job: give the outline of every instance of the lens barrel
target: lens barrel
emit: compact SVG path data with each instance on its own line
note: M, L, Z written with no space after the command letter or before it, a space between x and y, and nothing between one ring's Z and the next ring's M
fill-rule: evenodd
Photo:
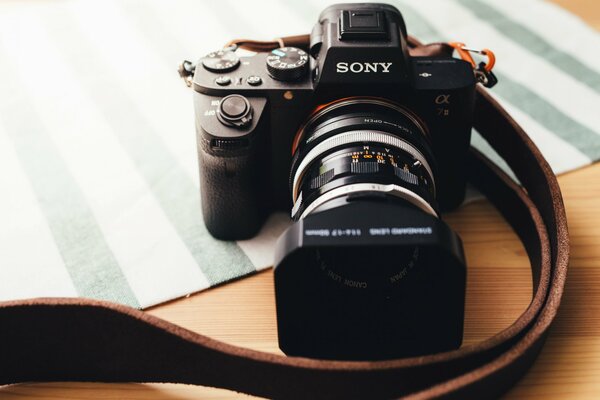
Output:
M385 99L360 97L343 99L319 108L300 129L294 143L294 153L290 176L290 188L294 204L291 217L297 222L285 231L276 245L275 264L275 285L280 349L289 355L337 359L381 359L432 353L458 347L462 340L465 280L465 262L460 238L440 219L436 200L435 163L426 127L411 111Z
M291 217L295 220L331 206L330 201L341 197L348 198L366 195L378 195L396 197L432 215L439 215L435 198L434 162L424 125L407 109L383 99L371 98L349 98L327 105L311 117L298 134L296 151L293 159L290 178L290 186L294 203Z

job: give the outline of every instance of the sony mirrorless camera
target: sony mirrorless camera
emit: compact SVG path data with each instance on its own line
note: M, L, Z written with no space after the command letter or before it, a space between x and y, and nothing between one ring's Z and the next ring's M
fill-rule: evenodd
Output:
M280 349L291 355L338 359L379 359L430 353L459 347L462 340L466 267L460 238L440 219L440 211L453 209L464 200L466 181L465 167L470 140L476 81L470 63L450 57L417 57L409 55L406 28L400 12L388 4L339 4L323 10L305 48L281 47L246 57L238 56L234 45L209 54L196 63L193 79L202 208L205 223L212 236L226 240L247 239L256 234L270 212L280 209L290 213L293 222L275 246L275 285Z

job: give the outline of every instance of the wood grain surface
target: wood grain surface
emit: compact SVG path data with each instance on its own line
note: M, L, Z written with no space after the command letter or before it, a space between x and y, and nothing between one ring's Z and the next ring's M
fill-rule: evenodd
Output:
M506 395L506 399L600 399L600 163L592 166L561 176L559 180L565 200L571 237L571 261L566 290L560 311L541 356L523 380ZM469 205L445 218L464 240L469 265L467 291L465 343L473 343L487 338L512 323L526 307L531 297L531 278L524 249L515 235L493 207L483 200ZM272 275L270 270L235 282L153 308L148 312L187 328L233 344L278 353ZM240 394L212 388L170 384L37 383L16 385L0 388L0 399L159 399L166 400L251 398ZM600 2L592 0L556 0L555 2L579 15L600 30Z

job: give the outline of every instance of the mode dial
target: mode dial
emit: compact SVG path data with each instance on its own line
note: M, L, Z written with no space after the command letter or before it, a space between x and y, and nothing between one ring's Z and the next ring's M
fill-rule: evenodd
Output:
M206 69L210 71L219 73L226 72L233 70L239 66L240 60L234 52L230 50L220 50L207 54L202 60L202 64Z
M304 51L298 48L292 47L284 47L272 50L266 61L268 72L272 78L282 81L293 81L298 80L304 76L308 70L308 54Z

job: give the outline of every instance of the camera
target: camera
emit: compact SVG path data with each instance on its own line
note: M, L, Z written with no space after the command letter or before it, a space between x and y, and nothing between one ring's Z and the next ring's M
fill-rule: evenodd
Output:
M466 161L471 133L476 80L470 63L450 57L410 56L406 29L401 13L391 5L353 3L330 6L321 13L305 48L284 46L245 57L237 55L235 45L210 53L197 62L191 83L194 93L202 210L205 223L212 236L226 240L246 239L256 234L271 211L289 211L294 222L281 236L275 248L275 283L279 345L289 355L335 359L381 359L432 353L459 347L462 341L466 269L461 240L441 219L441 212L457 207L464 200L466 184Z

